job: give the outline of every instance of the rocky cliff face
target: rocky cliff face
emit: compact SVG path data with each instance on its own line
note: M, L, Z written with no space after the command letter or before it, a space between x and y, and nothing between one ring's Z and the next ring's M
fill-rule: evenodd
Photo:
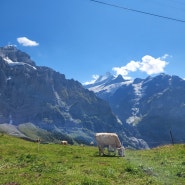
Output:
M98 96L108 101L113 111L122 122L128 136L133 136L143 138L151 147L156 146L163 144L167 144L172 142L171 138L170 133L171 132L173 136L174 142L185 142L185 133L184 135L185 125L184 117L185 113L185 81L177 76L172 76L164 74L161 74L155 77L149 77L145 79L136 79L133 81L127 81L123 80L115 83L109 82L108 86L99 82L98 86L95 84L90 86L89 89L94 91Z
M184 121L185 107L184 105L185 101L185 81L177 76L173 76L162 74L143 83L142 87L145 89L145 95L141 98L140 103L141 120L137 126L139 131L148 142L155 146L162 144L171 143L170 133L171 131L175 142L185 142L185 137L184 133L185 127L185 119Z
M72 79L70 80L65 79L65 76L47 67L40 67L35 65L35 64L26 53L22 52L13 46L0 48L0 124L7 123L15 126L22 131L22 133L30 137L29 131L34 130L32 129L26 130L26 127L20 125L29 123L41 129L54 133L52 137L58 136L61 134L83 143L90 143L90 141L94 140L94 132L115 132L119 134L122 141L124 141L128 144L129 140L125 134L124 129L112 112L107 102L99 98L92 92L86 89L78 82ZM136 148L142 143L136 144Z

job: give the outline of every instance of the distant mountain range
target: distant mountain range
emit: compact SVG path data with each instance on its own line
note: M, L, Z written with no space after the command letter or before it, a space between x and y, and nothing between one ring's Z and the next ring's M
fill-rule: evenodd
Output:
M150 147L177 142L185 142L185 117L184 119L185 111L185 81L177 76L172 76L165 74L161 74L157 76L153 77L149 77L145 79L140 79L138 78L132 81L124 80L122 76L115 77L108 73L104 76L101 76L95 83L85 86L87 88L92 91L96 93L97 96L107 101L109 104L113 112L122 123L124 128L128 131L126 131L127 136L132 136L144 139Z
M134 135L127 136L126 131L121 122L115 115L106 101L96 96L94 92L88 90L81 85L78 81L66 79L64 74L59 73L50 68L38 66L31 59L29 55L19 50L13 46L0 47L0 131L3 132L33 140L39 138L44 141L47 142L63 140L67 140L71 143L81 143L88 144L92 141L94 141L94 134L97 132L116 132L119 136L124 145L136 148L147 148L148 146L144 140L134 137Z
M144 79L126 80L120 75L115 77L109 73L98 78L95 83L84 86L80 83L72 79L70 80L66 79L64 74L59 73L50 68L38 66L31 59L29 55L13 46L8 46L4 47L0 47L0 132L4 132L28 139L35 139L40 138L45 142L64 140L68 140L69 143L81 143L88 144L92 141L95 142L94 135L97 132L116 132L119 136L124 146L135 148L144 148L153 147L174 142L185 142L185 81L177 76L172 76L165 74L161 74L157 76Z

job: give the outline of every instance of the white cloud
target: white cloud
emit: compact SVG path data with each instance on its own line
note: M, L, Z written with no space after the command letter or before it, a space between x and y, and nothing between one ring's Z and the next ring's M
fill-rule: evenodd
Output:
M124 76L125 79L129 79L132 78L128 76L129 72L133 72L137 71L140 66L140 63L139 62L131 61L126 65L121 67L113 67L112 70L116 72L116 76L120 74L123 76Z
M146 73L147 75L151 75L161 73L163 73L165 68L168 64L169 63L164 60L168 57L171 57L167 54L166 54L161 57L157 58L155 58L149 55L146 55L142 57L141 61L133 61L133 60L128 63L124 66L118 67L114 67L111 69L115 72L114 76L122 75L124 79L129 80L133 79L132 78L129 74L131 72L138 72L138 71ZM99 75L92 75L92 80L87 82L84 82L83 85L87 85L92 84L99 78Z
M165 54L160 58L162 59L166 59L167 57L171 57L167 54Z
M120 74L123 76L129 75L127 74L129 73L125 68L125 66L121 66L123 67L113 67L112 70L116 72L116 76Z
M121 74L125 79L129 79L132 78L128 76L130 72L134 72L139 71L145 72L146 74L151 75L160 73L164 72L164 69L168 63L164 60L169 56L166 54L160 58L155 58L151 56L147 55L143 56L141 61L130 61L127 65L120 67L113 67L112 69L116 74L117 75Z
M164 70L165 67L168 63L160 58L156 58L156 59L151 56L147 55L143 57L141 63L140 62L141 66L139 69L140 70L147 73L148 75L157 74L165 71Z
M26 37L20 37L18 38L17 39L18 43L24 46L32 46L30 47L34 46L38 46L40 44L35 41L33 41L29 39Z
M138 70L137 69L140 67L140 63L135 61L131 61L125 66L126 70L134 72Z
M92 84L99 78L99 75L95 75L97 74L93 75L92 76L93 79L91 81L85 82L84 81L83 85L87 85Z

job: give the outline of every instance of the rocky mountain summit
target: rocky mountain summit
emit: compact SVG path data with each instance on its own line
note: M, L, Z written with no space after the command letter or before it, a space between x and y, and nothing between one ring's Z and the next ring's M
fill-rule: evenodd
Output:
M46 140L65 139L69 140L71 142L75 142L88 144L94 140L94 133L99 132L114 132L118 133L123 143L136 148L144 148L148 145L141 139L131 138L127 137L122 124L113 113L107 102L97 97L93 92L86 89L79 82L72 79L66 79L64 74L59 73L50 68L46 67L36 66L35 62L31 60L30 56L13 46L0 47L0 130L13 133L13 129L16 134L20 135L20 133L29 138L33 138L41 137Z
M142 138L152 147L164 144L168 144L172 142L185 142L185 121L184 117L185 113L185 81L177 76L173 76L165 74L161 74L157 76L153 77L149 77L145 79L137 79L130 81L125 80L119 76L115 77L106 74L106 78L101 77L101 82L99 80L93 84L85 87L95 92L98 96L107 101L110 105L112 110L116 116L120 119L123 124L124 128L127 129L127 135Z

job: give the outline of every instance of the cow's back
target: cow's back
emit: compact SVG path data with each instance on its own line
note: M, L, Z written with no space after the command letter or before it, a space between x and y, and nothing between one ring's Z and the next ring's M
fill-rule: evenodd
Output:
M96 137L97 145L100 146L100 145L103 146L111 145L113 146L120 147L121 145L121 144L117 135L118 134L112 133L98 133L94 136Z

